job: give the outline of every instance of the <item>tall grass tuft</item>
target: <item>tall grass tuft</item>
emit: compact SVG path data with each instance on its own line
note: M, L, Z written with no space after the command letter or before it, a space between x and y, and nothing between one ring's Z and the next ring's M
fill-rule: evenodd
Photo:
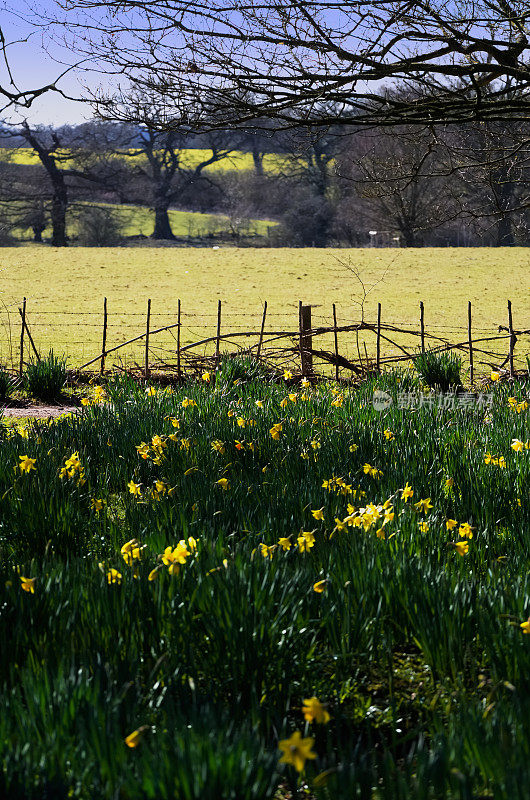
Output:
M16 386L17 381L7 370L0 366L0 401L6 400L12 393Z
M444 391L461 387L462 383L460 374L462 362L461 358L452 353L439 353L431 351L426 351L416 356L415 361L415 366L418 373L422 379L428 386Z
M65 358L54 355L53 350L51 350L46 358L39 360L31 360L28 364L24 378L24 385L27 391L33 396L43 400L52 401L57 400L60 396L66 381L66 362Z

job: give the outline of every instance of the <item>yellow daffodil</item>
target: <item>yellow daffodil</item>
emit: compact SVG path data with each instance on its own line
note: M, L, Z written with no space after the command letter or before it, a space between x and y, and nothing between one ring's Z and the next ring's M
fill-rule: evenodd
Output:
M98 512L102 510L104 505L104 501L102 499L96 498L91 498L90 505L91 510Z
M281 431L283 427L282 423L277 423L270 429L270 433L273 439L278 440L279 440Z
M302 738L300 731L296 731L287 739L279 741L279 748L283 755L279 761L282 763L293 765L298 772L302 772L304 768L306 760L311 759L315 759L316 755L311 749L314 743L314 739L310 737Z
M227 491L229 488L229 483L228 479L224 478L222 478L217 481L216 482L217 485L221 487L222 490Z
M491 371L490 376L490 380L494 382L499 380L501 374L495 371Z
M290 537L280 537L278 541L278 543L282 548L285 551L291 550L290 549L292 545L290 539Z
M451 519L447 519L446 522L446 529L450 531L454 529L457 525L458 524L457 520Z
M433 506L430 501L430 498L424 498L426 499L421 499L416 503L414 505L415 508L425 514L427 513L427 511L433 508Z
M426 521L421 521L417 524L419 528L422 533L427 533L429 529L429 525Z
M120 584L122 580L122 575L117 569L111 568L107 573L107 580L108 584Z
M22 474L23 473L29 473L30 471L35 469L36 458L31 458L26 455L24 455L19 457L20 462L18 466Z
M210 372L206 371L202 373L201 378L203 382L209 383L211 379L211 377Z
M35 592L35 586L36 578L27 578L23 576L19 576L21 583L21 589L26 592L34 594Z
M395 435L394 434L391 430L387 429L386 428L383 432L385 439L390 441L391 440L395 439Z
M129 489L129 492L134 496L141 496L141 484L137 483L136 483L132 480L130 480L127 485Z
M524 443L521 441L517 439L513 439L511 444L511 448L516 452L518 452L522 451L524 447Z
M323 579L313 584L313 588L314 592L319 593L323 593L325 589L327 583L326 579Z
M358 449L358 445L354 443L351 443L349 447L349 451L353 453Z
M324 518L323 508L315 510L311 510L311 513L313 517L317 520L323 520Z
M401 499L407 502L409 498L411 498L414 494L413 490L407 482L406 485L402 491L401 495Z
M525 622L521 623L520 624L520 629L521 627L523 633L526 634L530 634L530 617Z
M459 527L458 532L461 538L473 539L473 530L471 526L467 523L462 523Z
M269 546L263 543L259 543L261 544L259 545L261 554L264 558L268 558L272 559L273 554L275 549L276 549L276 545Z
M449 477L445 480L444 485L445 489L448 490L452 489L454 486L454 479L451 477Z
M148 576L148 581L153 581L157 579L159 574L160 568L159 566L151 570Z
M301 386L304 388L308 388L310 386L310 382L307 378L303 378L301 382Z
M146 730L148 730L149 726L144 725L127 736L124 740L125 744L130 748L136 748L140 743Z
M287 381L292 379L293 375L291 371L287 370L285 370L283 376L284 380Z
M320 724L327 724L331 718L324 705L315 697L311 697L311 698L303 700L303 704L302 711L306 722L312 722L314 721Z
M460 556L463 556L467 554L469 550L469 545L467 541L461 541L453 543L452 544L455 548Z

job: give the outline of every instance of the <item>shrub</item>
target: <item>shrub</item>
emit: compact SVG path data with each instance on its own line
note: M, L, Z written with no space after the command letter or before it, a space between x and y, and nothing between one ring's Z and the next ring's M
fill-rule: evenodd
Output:
M80 210L78 220L78 239L80 244L87 246L113 246L119 244L123 238L123 222L112 208L97 206L86 206Z
M60 357L54 355L51 349L47 357L38 361L31 360L27 367L24 380L24 385L27 391L32 395L40 399L47 400L54 400L59 398L66 381L66 361L64 356Z
M418 373L421 378L428 386L444 391L462 386L460 374L462 362L461 358L452 353L448 352L438 353L430 351L426 351L415 357L415 366Z

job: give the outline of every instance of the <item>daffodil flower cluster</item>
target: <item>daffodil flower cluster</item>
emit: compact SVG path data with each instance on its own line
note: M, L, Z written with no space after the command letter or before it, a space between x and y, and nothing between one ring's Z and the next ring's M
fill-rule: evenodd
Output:
M78 486L82 486L86 482L85 473L79 458L79 454L76 450L69 458L65 459L64 466L59 471L59 478L63 479L67 477L74 480Z

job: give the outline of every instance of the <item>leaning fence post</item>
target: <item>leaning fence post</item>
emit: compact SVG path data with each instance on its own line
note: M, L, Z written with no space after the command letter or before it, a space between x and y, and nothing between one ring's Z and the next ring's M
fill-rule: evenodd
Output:
M258 346L256 354L256 360L259 360L261 352L262 345L264 332L265 323L267 310L267 301L265 301L264 304L262 320L259 338Z
M181 361L180 357L181 331L181 301L182 300L178 299L177 320L177 378L180 382L181 374Z
M216 366L218 365L220 356L220 341L221 319L221 314L222 304L220 299L218 302L217 322L216 345L215 358L216 362Z
M19 377L22 378L23 372L24 343L25 324L26 310L26 297L23 298L22 315L22 321L20 343L20 358L19 373Z
M102 350L100 368L100 374L103 375L105 367L106 346L107 330L107 299L105 296L104 301L104 308L103 327Z
M335 377L337 381L339 378L339 357L338 342L337 325L336 306L337 305L333 304L333 313L334 335L335 357L336 358L335 367Z
M147 310L146 332L145 351L145 362L144 373L146 379L150 377L149 360L149 338L150 326L151 304L151 299L148 299Z
M469 349L470 371L470 382L472 386L474 382L473 350L472 341L472 335L471 331L472 327L472 306L471 301L468 301L468 335Z
M508 300L508 319L509 341L509 361L510 377L514 377L513 349L514 351L515 338L513 328L512 311L511 302L512 301Z
M423 354L425 351L425 346L424 323L424 306L423 301L420 301L420 323L421 345L421 349Z
M377 326L376 356L376 366L377 372L380 372L380 347L381 325L381 303L378 303Z

